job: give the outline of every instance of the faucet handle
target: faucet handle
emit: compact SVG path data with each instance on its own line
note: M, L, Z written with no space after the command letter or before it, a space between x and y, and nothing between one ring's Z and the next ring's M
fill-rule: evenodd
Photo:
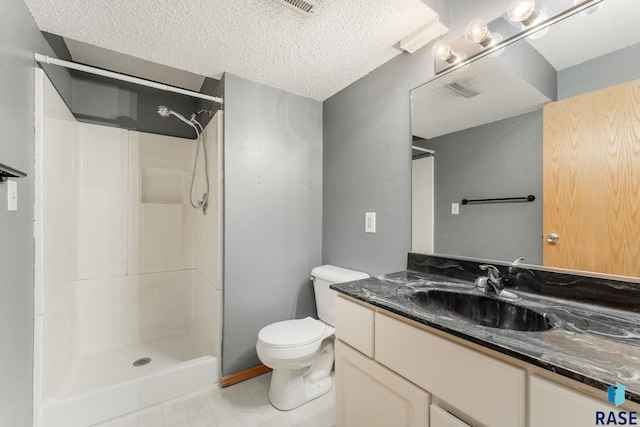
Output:
M478 265L481 270L487 271L488 279L494 283L499 283L501 279L501 275L500 272L497 267L487 264Z

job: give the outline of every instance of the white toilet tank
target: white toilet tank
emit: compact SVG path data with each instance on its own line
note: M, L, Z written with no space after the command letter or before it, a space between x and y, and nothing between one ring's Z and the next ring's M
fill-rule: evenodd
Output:
M331 265L324 265L314 268L311 272L311 276L313 281L317 310L319 319L332 326L335 326L335 299L337 292L329 288L330 284L340 283L364 279L370 277L368 274Z

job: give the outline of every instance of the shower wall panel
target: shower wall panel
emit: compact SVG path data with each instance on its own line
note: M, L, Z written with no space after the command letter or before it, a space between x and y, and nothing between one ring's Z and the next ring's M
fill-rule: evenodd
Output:
M134 132L130 132L130 140L132 156L137 162L131 168L130 186L132 194L138 193L137 200L133 200L129 208L134 212L130 227L134 252L130 259L129 273L146 273L193 268L194 223L197 212L189 205L188 197L193 157L195 150L195 141L172 137Z
M207 146L210 184L209 193L209 207L206 215L195 215L195 221L194 225L196 230L193 251L194 268L211 284L219 291L223 290L220 270L219 259L222 251L221 247L222 223L221 219L222 211L222 196L221 191L223 179L222 160L223 128L222 111L218 111L205 130L203 138ZM203 194L205 190L204 180L200 179L194 183L194 197ZM197 173L202 174L202 163ZM220 324L221 320L215 323Z
M48 393L63 381L65 372L70 368L77 345L75 322L75 293L77 241L77 206L76 189L78 181L78 161L77 128L75 120L49 80L39 71L36 75L41 97L42 118L39 122L39 136L47 135L46 143L39 138L37 145L36 191L38 195L36 206L36 264L35 309L37 330L34 357L35 361L34 372L36 384L40 384L43 393Z
M128 132L124 129L77 123L79 155L80 154L78 191L78 235L77 278L81 279L127 275L127 242Z
M39 281L36 285L36 313L41 314L44 306L52 305L76 279L77 232L78 208L76 193L78 182L78 168L77 123L49 80L40 71L39 75L42 86L44 110L42 124L42 133L48 137L46 143L40 143L38 148L41 167L36 181L41 195L38 207L42 218L37 227L41 237L39 250L44 259L43 268L38 277ZM41 290L43 276L47 278L47 286Z

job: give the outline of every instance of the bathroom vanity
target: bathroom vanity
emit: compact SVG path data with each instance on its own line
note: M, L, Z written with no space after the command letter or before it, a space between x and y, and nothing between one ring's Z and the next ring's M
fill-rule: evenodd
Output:
M519 267L499 266L509 287L520 296L513 304L541 313L549 322L550 328L537 331L519 325L484 326L440 305L426 305L416 299L414 295L435 290L474 295L472 275L482 275L475 262L409 254L409 271L332 286L339 293L336 306L336 371L337 425L458 427L463 426L597 426L596 417L617 417L618 421L640 410L640 325L640 315L632 310L622 310L554 297L533 290L531 277L539 278L538 287L553 295L552 287L581 287L578 276L529 270ZM637 284L615 281L593 279L593 292L600 293L603 300L607 288L632 292ZM607 388L617 382L626 387L626 402L617 407L607 401Z

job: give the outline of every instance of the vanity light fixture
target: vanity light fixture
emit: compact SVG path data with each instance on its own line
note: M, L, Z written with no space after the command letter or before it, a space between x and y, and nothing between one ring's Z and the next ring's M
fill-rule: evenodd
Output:
M547 14L542 10L536 9L535 4L535 0L513 0L509 6L507 12L507 16L510 21L521 24L523 30L534 26L547 19ZM527 37L534 40L541 37L548 31L548 26Z
M524 28L529 27L534 24L543 20L546 19L546 13L535 8L535 0L513 0L509 6L507 11L507 15L510 21L518 23L521 23Z
M463 70L475 57L500 55L509 44L524 37L530 40L539 38L548 32L552 24L577 12L584 14L593 13L599 9L606 0L583 0L559 1L511 0L505 16L497 18L487 24L481 20L477 19L470 22L465 29L465 36L449 43L442 41L433 46L432 51L434 62L434 71L436 75L446 72ZM505 20L511 22L512 26L502 25ZM499 29L501 33L489 31Z
M452 49L450 45L442 41L435 44L432 49L432 53L433 57L437 60L442 60L450 64L454 64L464 59L464 55L459 53Z
M484 48L494 45L502 41L502 36L498 33L494 33L490 32L486 23L480 19L475 19L468 24L465 30L465 38L472 43L478 43Z

